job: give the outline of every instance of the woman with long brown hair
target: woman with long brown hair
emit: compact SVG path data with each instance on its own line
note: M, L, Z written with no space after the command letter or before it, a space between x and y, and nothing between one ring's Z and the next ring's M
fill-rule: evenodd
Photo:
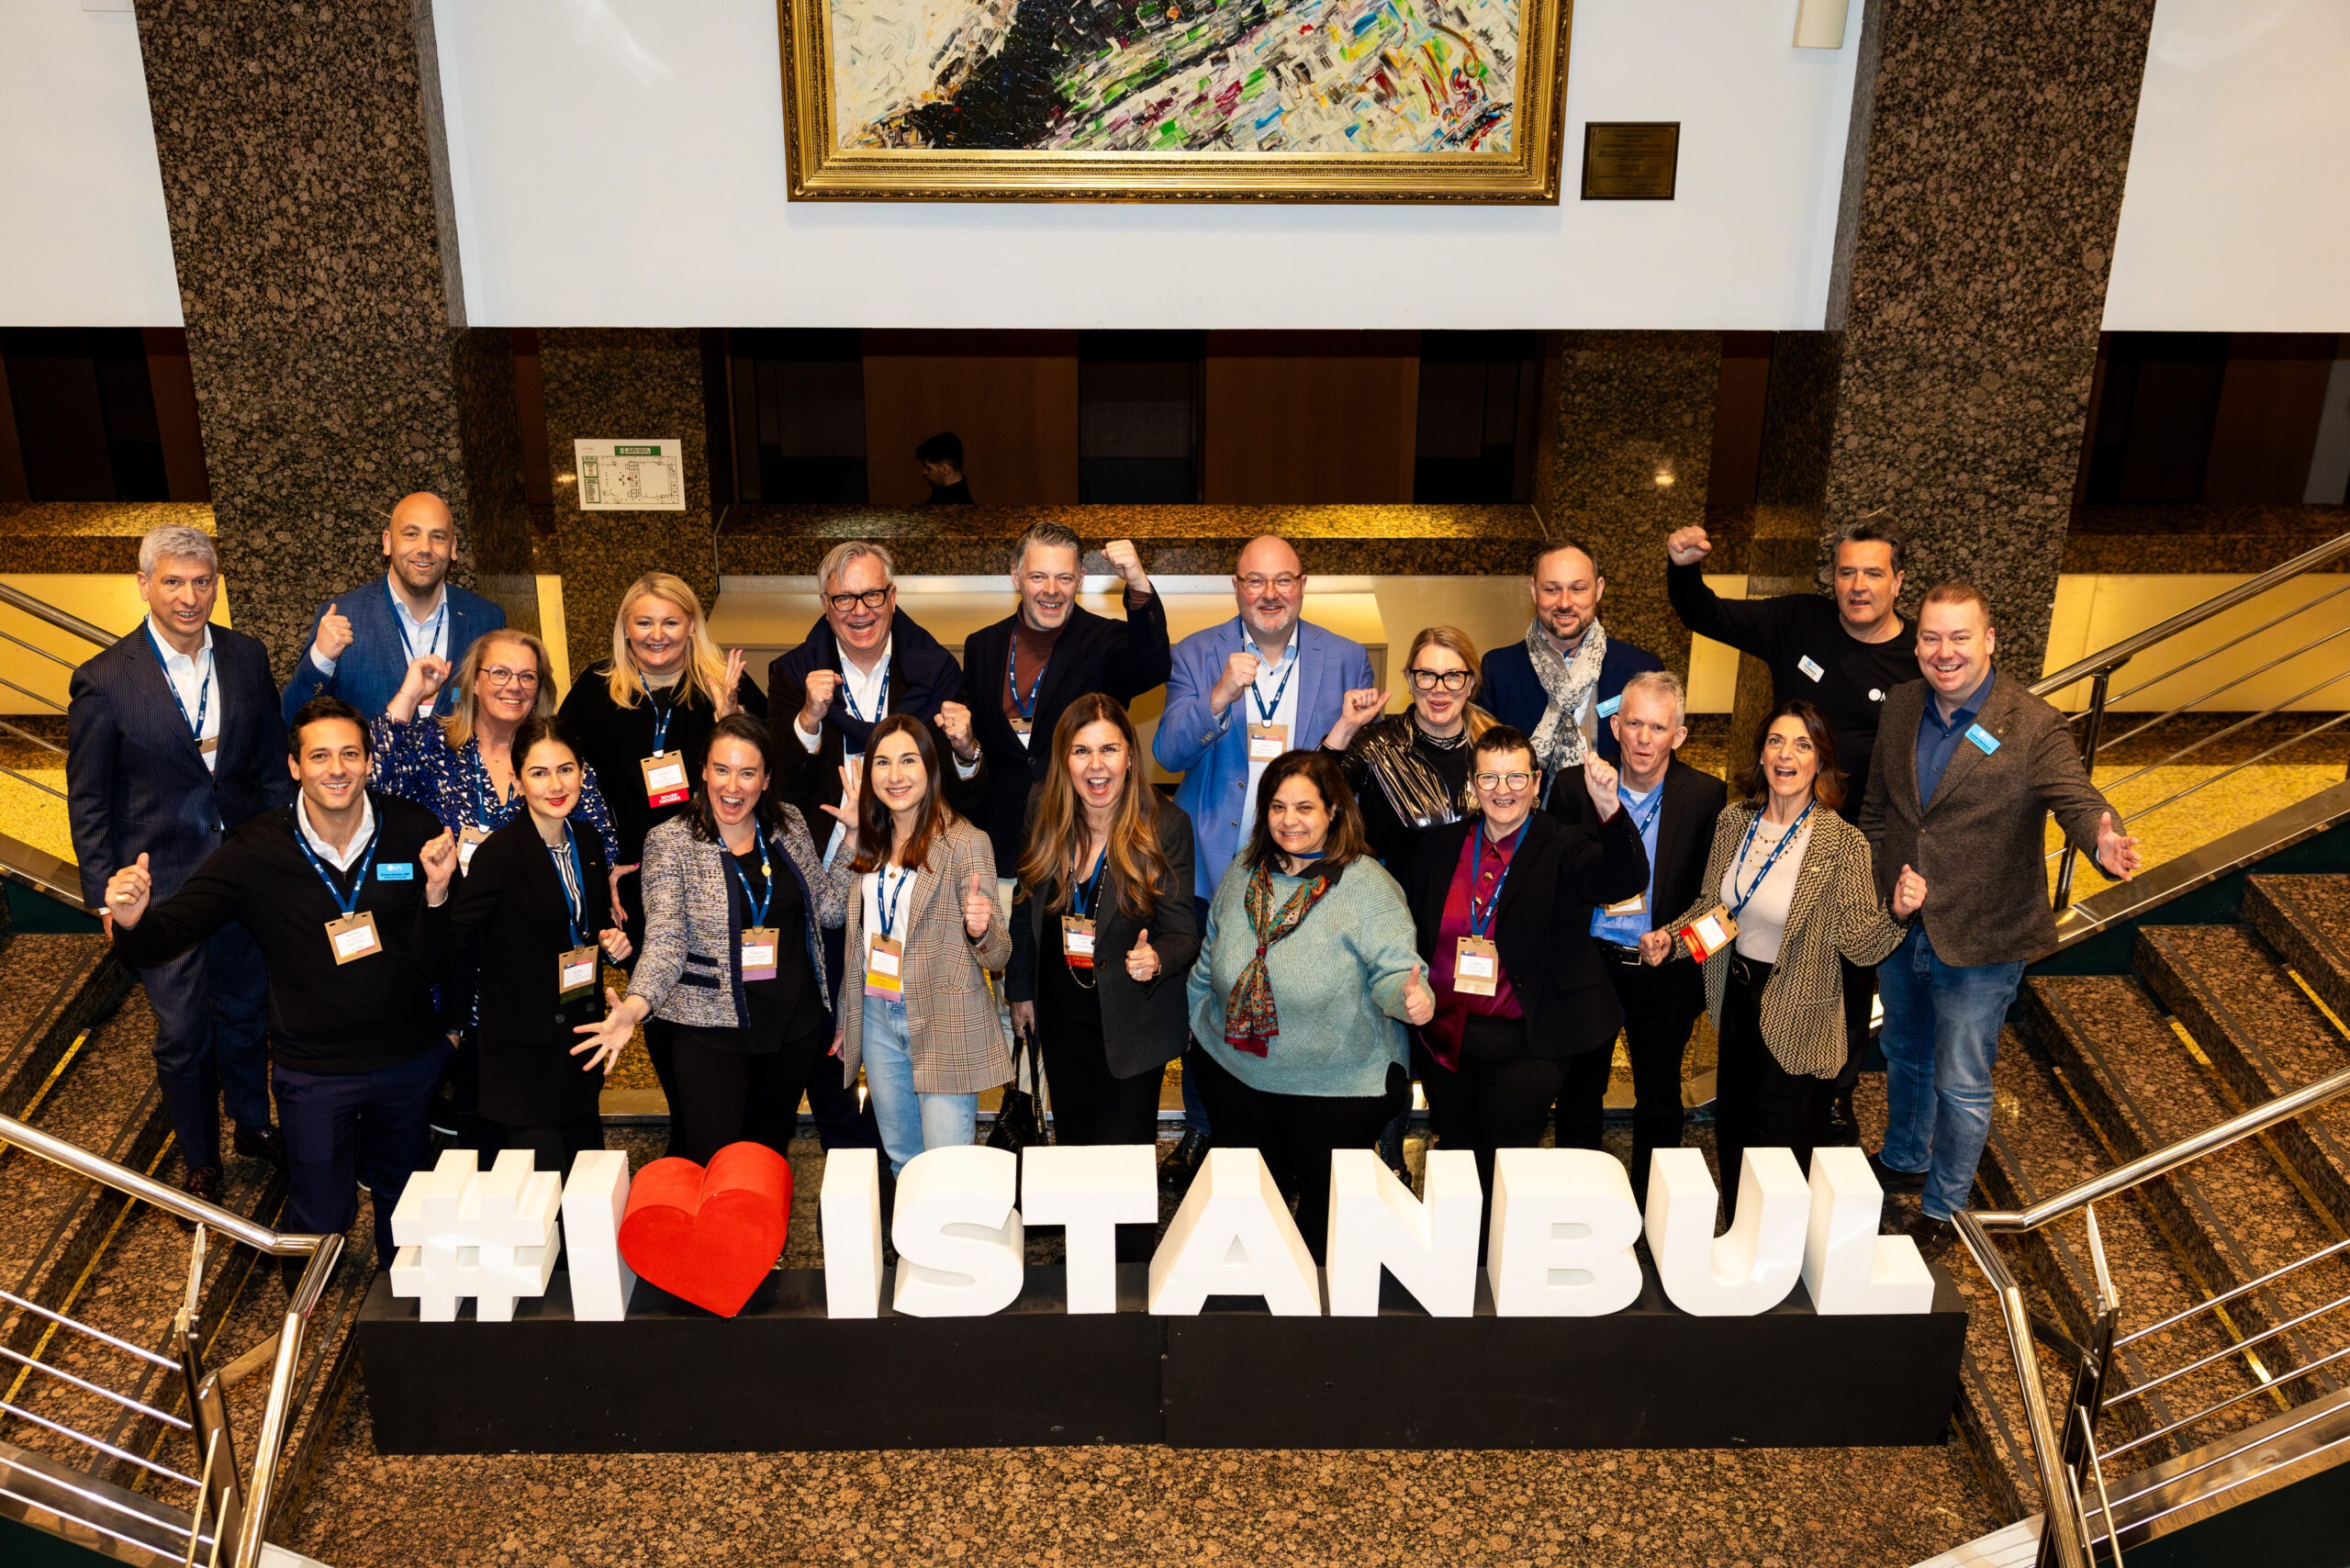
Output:
M1142 772L1138 737L1125 709L1104 694L1088 694L1069 705L1055 726L1049 768L1033 798L1012 924L1013 955L1006 985L1015 1025L1036 1039L1050 1088L1055 1142L1078 1145L1154 1143L1163 1068L1181 1055L1188 1034L1183 980L1199 948L1192 897L1192 827L1188 814L1158 794Z
M855 812L842 816L848 833L837 854L849 856L856 884L848 903L844 977L835 1043L846 1084L853 1085L861 1065L892 1173L920 1151L974 1140L979 1092L1008 1081L1013 1068L988 976L1010 958L1011 937L997 905L995 860L987 834L956 812L942 795L942 762L927 722L901 712L875 725L856 786Z

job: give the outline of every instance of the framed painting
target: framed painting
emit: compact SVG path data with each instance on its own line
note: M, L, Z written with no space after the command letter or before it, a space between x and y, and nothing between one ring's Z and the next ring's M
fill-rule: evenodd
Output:
M796 200L1179 200L1554 203L1558 198L1572 0L779 0L790 196Z

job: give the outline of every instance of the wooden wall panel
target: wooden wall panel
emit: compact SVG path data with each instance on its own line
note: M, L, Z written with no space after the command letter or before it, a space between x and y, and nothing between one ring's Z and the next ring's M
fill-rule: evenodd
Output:
M1205 375L1204 501L1214 504L1398 503L1412 500L1419 363L1417 331L1324 333L1301 331L1208 332Z
M933 433L950 430L961 436L967 454L966 473L977 502L983 505L1075 504L1079 499L1079 388L1075 331L912 331L867 330L864 335L868 496L873 505L917 505L929 494L912 455L916 445Z
M2298 504L2304 493L2335 351L2332 334L2238 333L2232 335L2201 496L2208 504Z

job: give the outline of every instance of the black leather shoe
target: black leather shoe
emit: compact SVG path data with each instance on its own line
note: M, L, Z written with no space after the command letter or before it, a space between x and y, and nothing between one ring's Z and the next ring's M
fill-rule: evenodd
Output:
M1914 1240L1922 1258L1929 1262L1934 1261L1951 1249L1957 1238L1955 1227L1950 1220L1927 1216L1921 1210L1913 1215L1905 1213L1897 1222L1901 1230Z
M1170 1194L1181 1194L1187 1190L1209 1148L1208 1138L1195 1128L1187 1128L1181 1141L1161 1164L1159 1174L1159 1184L1162 1192Z
M282 1135L276 1127L265 1126L257 1129L237 1128L233 1137L233 1150L241 1156L263 1159L283 1170L287 1166L287 1150Z
M185 1171L181 1183L182 1189L190 1195L217 1204L220 1198L222 1173L218 1166L191 1167ZM184 1231L193 1232L195 1226L193 1222L181 1217L177 1222Z
M1860 1129L1852 1093L1846 1091L1832 1096L1829 1108L1826 1143L1832 1146L1856 1146L1860 1141Z
M1896 1170L1884 1164L1878 1151L1869 1151L1866 1155L1868 1165L1884 1191L1889 1194L1919 1194L1925 1190L1928 1171L1910 1172Z

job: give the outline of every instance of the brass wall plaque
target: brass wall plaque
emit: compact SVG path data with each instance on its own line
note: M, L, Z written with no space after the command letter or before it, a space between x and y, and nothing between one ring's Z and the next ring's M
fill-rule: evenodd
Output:
M1581 191L1583 200L1672 200L1675 192L1679 122L1586 122Z

